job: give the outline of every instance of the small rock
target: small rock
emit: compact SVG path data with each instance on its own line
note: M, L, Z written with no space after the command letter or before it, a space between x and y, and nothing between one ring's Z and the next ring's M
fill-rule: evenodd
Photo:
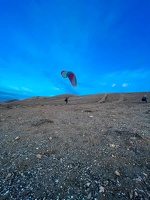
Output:
M130 137L131 140L135 140L137 138L135 137Z
M11 177L11 173L8 173L6 177L6 179Z
M142 174L146 177L149 176L145 173Z
M15 140L19 140L20 138L18 135L15 139Z
M55 183L58 183L60 181L57 179L56 178Z
M90 192L87 197L87 199L91 199L92 194L90 193L92 192Z
M93 115L89 116L91 118L94 116L91 116Z
M120 174L118 170L116 170L115 173L115 175L120 176Z
M41 160L42 156L41 154L37 154L36 156L39 160L40 158Z
M89 187L91 183L87 183L86 186Z
M135 190L134 192L135 196L138 196L138 194Z
M137 181L135 182L141 182L142 180L142 179L139 175L138 178L134 179Z
M2 195L7 196L8 195L10 191L8 190ZM4 197L4 199L5 199L5 198Z
M132 199L133 199L133 192L132 189L130 193L129 191L129 198Z
M22 173L19 174L23 177L25 175Z
M115 146L115 144L109 144L111 145L109 146L114 148Z
M103 186L99 186L99 190L100 188L99 192L104 192L105 188Z

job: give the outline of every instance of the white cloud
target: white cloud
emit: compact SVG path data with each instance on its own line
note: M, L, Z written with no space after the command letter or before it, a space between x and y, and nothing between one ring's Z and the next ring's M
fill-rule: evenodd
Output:
M19 88L16 86L7 86L10 88L14 90L19 91Z
M105 82L101 82L100 85L102 86L106 86L108 84Z
M114 83L113 82L112 87L115 87L117 85Z
M32 92L32 90L28 88L24 87L20 88L25 91Z
M122 87L127 87L128 85L128 83L124 83L123 82Z
M59 91L64 88L52 87L51 89L58 91Z

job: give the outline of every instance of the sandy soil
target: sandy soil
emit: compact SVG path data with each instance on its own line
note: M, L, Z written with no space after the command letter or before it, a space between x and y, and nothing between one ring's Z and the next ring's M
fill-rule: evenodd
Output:
M6 103L1 102L0 109L0 199L14 199L25 200L36 199L61 200L78 199L84 200L88 199L99 200L140 199L146 200L150 199L150 103L149 99L147 103L140 100L144 93L117 93L115 94L102 94L82 96L76 96L70 95L69 102L65 106L64 95L49 98L43 97L36 97L28 99ZM146 96L150 96L149 92Z

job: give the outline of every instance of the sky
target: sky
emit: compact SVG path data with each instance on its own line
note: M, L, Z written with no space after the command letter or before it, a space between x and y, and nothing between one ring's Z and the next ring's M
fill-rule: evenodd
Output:
M20 99L33 96L52 96L67 93L81 95L110 92L129 92L150 91L150 0L57 0L53 1L49 0L0 0L0 100L13 99L15 98ZM68 79L61 76L61 70L73 71L77 78L77 87L72 87Z

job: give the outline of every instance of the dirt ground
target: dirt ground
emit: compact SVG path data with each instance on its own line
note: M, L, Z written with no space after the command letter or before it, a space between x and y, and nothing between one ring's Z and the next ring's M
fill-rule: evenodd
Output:
M115 200L124 199L146 200L150 199L150 99L147 103L140 100L144 94L150 97L150 93L121 93L109 94L102 94L82 96L78 96L68 95L70 97L67 106L64 100L66 95L62 95L53 97L37 97L6 103L1 101L0 110L0 199L35 200L89 200Z

